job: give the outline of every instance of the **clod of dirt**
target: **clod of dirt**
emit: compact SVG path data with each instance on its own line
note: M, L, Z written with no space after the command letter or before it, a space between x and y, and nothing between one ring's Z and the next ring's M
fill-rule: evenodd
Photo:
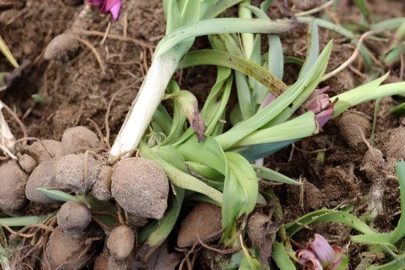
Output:
M303 11L311 10L312 9L322 5L323 4L323 0L293 0L294 5L296 9Z
M44 140L40 141L35 141L32 145L26 146L22 149L22 152L27 154L34 158L37 163L40 164L40 163L53 158L58 159L62 157L63 155L63 150L61 142L53 140Z
M141 217L128 213L128 215L127 222L129 226L133 229L134 229L138 228L143 227L148 223L148 219Z
M138 158L132 158L120 161L115 167L111 178L112 184L111 189L112 195L124 210L134 215L147 218L161 219L162 218L167 207L167 200L169 192L169 182L167 177L163 170L150 160Z
M405 128L403 127L399 127L399 128L391 130L388 132L387 137L388 137L384 144L384 151L386 155L389 159L400 160L401 160L405 159Z
M97 257L94 263L94 270L108 270L108 266L109 256L103 252Z
M28 200L39 203L52 203L57 202L36 189L37 188L45 188L52 189L56 188L54 181L56 174L56 161L52 160L48 160L39 164L34 170L29 177L28 180L25 191L25 194Z
M125 260L132 251L134 247L135 241L135 235L131 228L125 225L120 225L112 230L107 240L107 246L109 249L111 256L120 261Z
M34 169L36 168L37 164L37 162L30 156L26 154L23 154L18 160L19 164L24 171L28 174L31 174Z
M169 250L169 244L167 240L156 250L152 254L148 259L147 265L146 268L149 269L170 270L175 270L177 266L181 261L183 257L183 255L178 253L170 253Z
M122 261L118 260L112 256L110 256L108 262L107 270L129 270L134 268L128 263L131 261L127 260Z
M1 184L0 193L0 209L4 212L10 215L16 214L24 206L26 202L26 198L24 193L26 185L28 178L28 176L20 167L15 161L10 161L0 166L0 180Z
M68 201L62 205L60 209L57 214L57 221L58 225L63 232L66 233L75 238L79 238L84 235L84 231L91 221L91 214L89 208L83 204L75 201Z
M71 237L70 235L63 233L58 227L52 233L46 245L46 249L45 254L46 258L50 265L51 269L58 269L73 270L80 269L89 262L90 258L86 253L86 239L84 238L79 239Z
M111 167L107 166L103 166L101 169L97 179L94 185L93 185L91 194L97 199L102 201L106 201L111 199L111 178L113 171Z
M260 257L262 265L268 265L268 259L270 258L272 251L272 247L275 240L277 231L282 225L282 223L272 221L270 217L261 213L256 212L249 217L248 226L248 232L249 238L255 246L259 248L260 252Z
M371 148L365 153L363 161L363 164L361 168L366 174L367 178L371 181L385 177L385 176L382 170L385 165L384 155L383 154L380 150L375 148Z
M103 146L100 140L96 134L90 130L81 126L66 129L62 136L61 140L63 147L65 155L72 154L78 152L85 152L85 150L89 150L96 149L104 147Z
M177 240L177 244L180 248L189 247L198 241L197 234L203 242L209 242L213 241L218 240L221 234L222 224L222 216L221 207L216 206L205 202L200 202L188 215L182 223L180 231Z
M362 115L357 113L350 112L346 112L341 116L337 122L337 124L340 133L344 140L347 142L349 146L354 147L362 147L365 151L366 147L364 143L363 136L368 137L371 131L371 125L369 119Z
M68 5L69 6L77 6L83 4L83 0L63 0L64 4Z
M82 194L90 190L93 185L96 181L98 176L101 169L102 163L94 158L89 154L86 161L86 154L73 155L75 154L71 154L63 157L57 162L56 167L56 171L55 184L58 190L67 190L76 194ZM85 175L85 166L87 168L87 172Z
M55 60L59 61L66 62L74 57L79 49L80 45L75 35L67 33L63 33L55 37L48 45L45 51L44 56L44 60Z

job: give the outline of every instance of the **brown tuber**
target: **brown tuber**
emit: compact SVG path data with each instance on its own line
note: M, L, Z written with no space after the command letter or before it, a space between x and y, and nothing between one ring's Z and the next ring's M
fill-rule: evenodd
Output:
M131 158L120 161L114 168L111 180L111 189L112 195L124 210L134 215L141 217L158 219L162 218L167 207L167 201L169 190L169 182L167 177L162 169L149 160L138 158Z
M387 132L387 137L388 137L384 144L384 149L383 149L388 159L399 160L404 160L405 158L405 128L403 127L399 127L399 128L391 130Z
M177 245L181 248L192 246L194 243L198 242L197 233L203 242L208 242L213 241L219 239L221 233L222 225L222 216L221 207L217 206L204 202L200 202L188 215L182 223L180 231L177 240Z
M357 113L351 112L346 112L341 116L337 122L337 124L340 133L343 138L348 144L349 146L354 147L362 147L365 151L366 147L364 144L363 136L367 137L371 131L371 125L369 119L362 115Z
M63 232L66 233L75 238L79 238L84 235L84 231L91 221L91 214L89 208L85 205L81 203L74 201L68 201L62 205L60 209L57 214L57 221L58 225Z
M135 242L135 235L131 228L125 225L120 225L112 230L107 240L107 246L109 249L110 253L116 260L121 261L125 260L133 250Z
M48 241L46 245L45 255L51 269L58 269L73 270L80 269L89 262L90 257L86 253L86 238L82 238L80 239L74 238L69 235L64 233L57 227L50 236Z
M62 157L63 155L63 151L61 142L53 140L43 140L41 141L35 141L32 145L26 146L22 149L22 152L26 153L30 156L39 164L42 162L52 159L58 159Z
M19 164L24 171L28 174L31 174L34 169L36 168L37 164L37 162L30 156L26 154L23 154L18 160Z
M24 206L26 202L25 191L26 183L27 185L28 176L20 167L15 161L9 161L0 166L0 180L1 184L0 193L0 209L7 214L12 215L16 214Z
M48 160L39 164L34 170L29 177L28 180L25 191L25 194L28 200L39 203L52 203L57 202L50 198L41 192L36 189L39 188L56 189L55 183L56 169L56 161L52 160Z
M81 154L77 155L71 154L63 157L57 162L56 169L55 185L58 190L66 190L73 193L78 194L82 194L90 190L93 185L96 181L100 171L101 167L101 162L95 159L92 155L88 155L86 160L86 154ZM85 163L87 168L87 174L85 171Z
M111 199L111 179L112 173L113 171L111 167L107 166L103 166L101 169L96 181L92 188L91 194L97 199L102 201L106 201Z
M52 40L48 45L45 51L44 56L44 60L55 60L59 61L66 62L73 58L76 54L80 46L78 41L75 35L67 33L64 33L59 35L52 39Z
M99 149L103 147L103 145L98 137L95 133L88 129L81 126L66 129L62 136L61 142L62 142L64 153L65 155L79 153L83 153L87 150Z

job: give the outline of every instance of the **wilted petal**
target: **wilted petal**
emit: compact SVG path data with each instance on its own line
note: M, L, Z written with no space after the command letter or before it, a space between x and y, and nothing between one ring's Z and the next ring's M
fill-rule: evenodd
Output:
M309 243L312 250L316 255L322 264L327 264L333 262L335 258L335 254L333 249L331 246L323 236L318 234L315 234L315 238L313 242Z
M323 268L320 263L315 254L315 253L308 248L305 248L305 249L297 251L296 256L299 260L299 262L305 266L305 269L314 270L322 270Z
M344 251L341 247L334 245L332 247L334 251L335 260L333 261L332 265L325 269L328 270L333 270L337 268L341 263L344 255Z
M311 250L307 248L300 250L296 252L296 256L298 259L300 263L305 265L308 260L312 258L316 258L316 257L315 253Z
M330 103L328 94L324 94L324 93L329 90L329 86L328 86L321 89L315 89L312 93L304 103L304 107L305 107L309 110L313 111L316 114L320 112L329 106Z
M316 115L316 119L318 123L319 127L323 127L330 118L333 113L333 107L332 107L325 110Z

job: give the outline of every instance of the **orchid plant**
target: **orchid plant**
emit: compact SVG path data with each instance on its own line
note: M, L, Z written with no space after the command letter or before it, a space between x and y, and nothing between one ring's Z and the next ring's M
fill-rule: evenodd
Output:
M202 1L185 1L163 0L167 24L166 35L156 49L151 66L139 93L110 152L110 161L114 162L124 155L137 149L143 158L151 159L162 167L174 186L173 205L163 219L144 228L140 233L147 254L164 241L175 224L184 200L203 200L222 206L222 224L225 230L221 242L226 245L241 246L237 236L236 220L244 215L249 215L257 203L266 203L258 188L258 178L293 184L299 183L265 167L248 163L254 160L262 158L301 139L318 133L328 120L337 116L349 108L362 102L383 96L405 92L403 83L379 86L386 76L335 97L328 98L325 88L315 90L323 79L332 47L331 41L319 55L318 26L315 20L300 20L310 25L309 49L299 77L293 85L287 86L281 80L283 73L276 59L282 59L281 44L277 34L296 26L295 17L278 21L271 20L266 14L270 1L258 8L251 6L249 0L240 5L240 18L213 19L228 7L243 1L206 0ZM177 69L209 64L218 66L217 80L200 113L196 98L189 92L181 89L171 77ZM235 79L239 103L230 119L233 126L224 133L225 112ZM187 53L195 38L201 35L207 35L214 50L195 51ZM270 49L266 57L260 54L260 35L252 37L251 33L268 34ZM162 99L173 101L173 117L160 105ZM185 126L188 118L191 127ZM231 33L247 33L241 35Z

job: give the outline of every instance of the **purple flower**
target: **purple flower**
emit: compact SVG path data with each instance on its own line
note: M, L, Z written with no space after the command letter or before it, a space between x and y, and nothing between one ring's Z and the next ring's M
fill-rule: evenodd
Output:
M100 8L100 13L106 14L109 12L110 12L114 20L117 20L120 14L120 10L122 5L122 0L88 0L89 3Z
M325 93L329 90L329 86L328 86L321 89L315 89L305 102L303 104L304 107L309 110L313 111L316 116L316 119L319 127L323 127L333 114L333 110L334 106L337 101L337 99L330 103L329 96Z
M337 245L331 246L323 236L315 233L315 239L305 248L296 252L296 256L300 263L304 265L305 269L312 270L333 270L337 268L341 264L344 253L343 249Z

